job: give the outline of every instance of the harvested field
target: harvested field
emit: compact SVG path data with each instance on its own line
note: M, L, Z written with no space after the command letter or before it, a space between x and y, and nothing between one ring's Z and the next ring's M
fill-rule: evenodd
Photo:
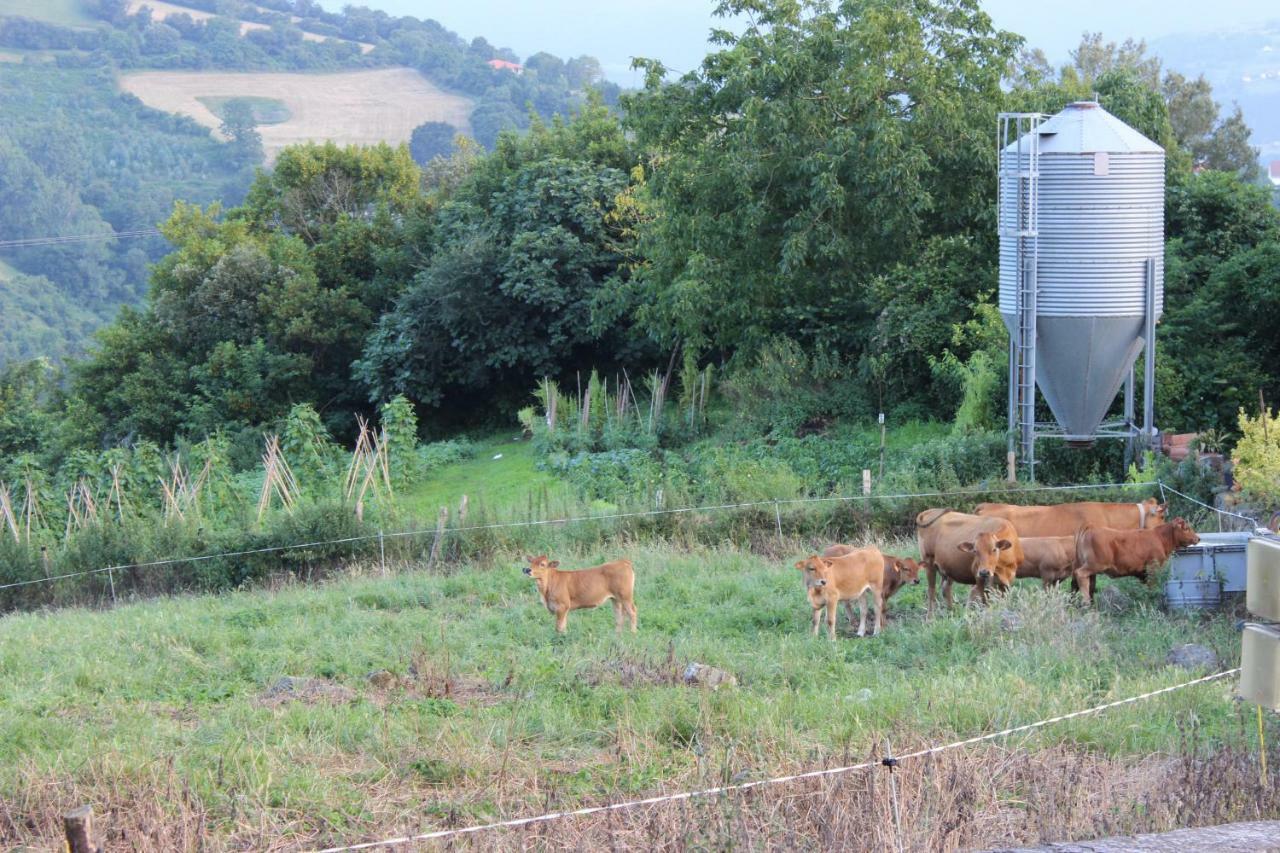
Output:
M447 122L465 133L472 104L468 98L443 92L411 68L397 68L328 74L153 71L122 75L120 86L153 108L189 116L216 132L221 120L200 100L251 96L276 100L284 104L290 114L289 120L259 127L269 163L284 146L311 141L331 141L340 144L406 143L415 127L427 121Z
M144 7L151 9L151 19L161 21L172 15L185 14L197 21L203 21L217 16L212 13L163 2L163 0L130 0L127 7L129 14L137 14ZM268 25L256 22L240 21L240 32L242 36L253 30L270 30ZM338 41L351 41L342 38L317 34L303 31L303 39L307 41L321 42L331 39ZM362 42L352 42L359 45L361 53L368 53L374 49L374 45ZM290 16L295 22L301 19L296 16Z

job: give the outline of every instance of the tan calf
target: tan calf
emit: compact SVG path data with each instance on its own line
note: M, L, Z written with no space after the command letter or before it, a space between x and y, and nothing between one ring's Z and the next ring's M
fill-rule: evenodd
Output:
M546 555L525 558L529 564L522 571L535 579L539 594L545 606L555 616L557 632L565 633L568 612L572 610L594 608L611 599L614 607L616 630L621 633L625 619L629 616L632 633L637 630L637 611L634 599L634 573L632 561L625 559L619 559L594 567L573 571L559 570L559 561L549 561Z
M921 567L914 558L902 558L887 554L882 554L884 564L883 607L880 611L885 621L889 620L888 604L893 595L908 583L919 585L920 581L919 574ZM859 550L853 546L845 544L835 544L825 549L822 556L828 558L845 556ZM853 619L852 601L846 600L845 607L851 624Z
M987 587L992 584L1006 590L1014 581L1023 558L1018 533L1007 519L995 517L983 517L960 513L945 509L932 509L921 512L916 518L917 536L921 559L928 576L928 615L932 616L935 606L936 575L941 573L943 580L943 592L948 608L952 606L952 586L955 582L975 585L969 600L985 603Z
M813 615L813 635L818 636L821 614L825 608L830 640L835 641L838 604L842 601L857 599L861 616L857 635L862 638L866 633L867 596L872 598L876 609L874 635L882 630L884 601L884 557L876 547L868 547L855 550L846 555L829 558L813 555L796 563L796 568L804 573L805 584ZM853 611L847 606L851 622Z

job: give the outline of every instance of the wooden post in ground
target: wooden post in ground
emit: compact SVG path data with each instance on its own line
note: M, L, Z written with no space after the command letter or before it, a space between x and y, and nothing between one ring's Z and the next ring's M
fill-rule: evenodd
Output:
M1016 483L1017 479L1016 472L1016 453L1013 451L1009 451L1007 455L1007 481L1010 483Z
M66 847L67 853L99 853L100 849L94 839L92 806L84 805L64 815L64 826L66 837Z
M871 495L872 483L871 471L868 469L863 469L862 474L862 492L865 497Z
M428 562L428 569L432 568L439 557L440 552L449 515L449 509L445 506L441 506L439 514L434 539Z

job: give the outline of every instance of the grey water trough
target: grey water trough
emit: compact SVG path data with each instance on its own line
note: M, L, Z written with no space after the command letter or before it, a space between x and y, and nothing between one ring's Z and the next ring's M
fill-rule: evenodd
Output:
M1172 557L1165 587L1166 602L1171 609L1182 610L1206 608L1220 606L1224 593L1242 593L1246 590L1247 576L1246 550L1248 541L1256 535L1246 531L1234 532L1202 533L1198 544L1176 551Z

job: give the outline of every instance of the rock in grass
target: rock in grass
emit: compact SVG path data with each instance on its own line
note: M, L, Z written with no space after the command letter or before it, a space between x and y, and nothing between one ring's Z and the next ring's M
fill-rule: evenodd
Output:
M1191 670L1203 670L1216 671L1220 665L1218 657L1215 652L1205 646L1197 644L1182 644L1171 649L1166 659L1168 664Z
M337 704L351 701L355 695L349 688L326 679L292 676L281 676L260 697L261 702L272 706L291 701L301 701L308 704L325 703Z
M1131 609L1132 601L1129 595L1113 583L1108 585L1099 591L1096 597L1097 606L1100 611L1114 615L1120 615Z
M688 665L684 671L683 680L687 685L708 687L714 690L724 686L737 686L737 679L733 674L721 669L694 662Z
M372 686L379 689L390 689L397 685L398 679L394 674L387 670L383 669L369 673L366 677L366 681Z

